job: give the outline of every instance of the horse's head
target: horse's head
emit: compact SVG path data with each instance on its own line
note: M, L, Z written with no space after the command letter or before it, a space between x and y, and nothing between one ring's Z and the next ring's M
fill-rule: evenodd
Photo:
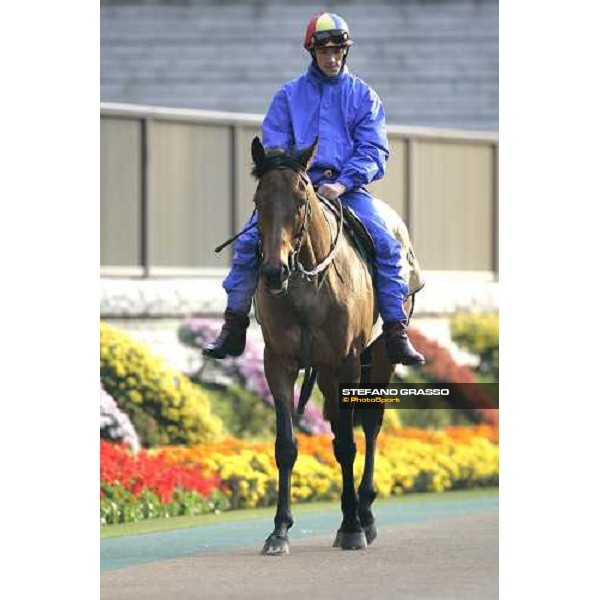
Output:
M255 137L252 143L252 156L254 163L252 173L259 181L254 199L258 217L258 225L262 241L263 260L261 273L271 294L280 296L286 292L289 278L294 269L294 264L305 235L310 213L310 204L308 196L312 184L306 173L309 164L316 151L317 139L309 149L296 155L279 150L266 152L259 138Z

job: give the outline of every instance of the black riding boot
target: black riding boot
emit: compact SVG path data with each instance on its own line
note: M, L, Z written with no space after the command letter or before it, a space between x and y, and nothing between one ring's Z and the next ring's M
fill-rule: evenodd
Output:
M203 355L219 359L225 358L227 356L237 357L241 355L245 349L246 339L246 331L250 322L248 316L244 313L227 309L224 314L225 322L219 335L215 340L207 345L203 350Z
M405 365L418 365L425 364L425 360L424 356L415 350L408 338L407 331L408 321L391 321L384 323L383 328L385 345L389 360L393 364L399 363Z

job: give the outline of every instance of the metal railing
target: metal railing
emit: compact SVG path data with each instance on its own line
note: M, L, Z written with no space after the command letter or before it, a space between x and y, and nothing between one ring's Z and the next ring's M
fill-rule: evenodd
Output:
M241 114L101 103L101 273L110 276L196 275L211 269L220 271L229 265L230 248L216 256L213 248L241 228L250 215L256 182L251 178L250 142L255 135L260 135L261 115ZM369 186L373 194L394 207L407 222L418 257L424 269L438 271L467 271L498 275L498 134L387 125L391 154L384 179Z

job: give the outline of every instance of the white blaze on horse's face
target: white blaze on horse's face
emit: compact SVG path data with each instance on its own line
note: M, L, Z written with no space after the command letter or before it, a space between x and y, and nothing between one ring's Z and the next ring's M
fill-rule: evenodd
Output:
M342 67L345 50L343 47L330 45L320 47L316 48L315 52L317 64L322 72L329 77L334 77L338 75Z

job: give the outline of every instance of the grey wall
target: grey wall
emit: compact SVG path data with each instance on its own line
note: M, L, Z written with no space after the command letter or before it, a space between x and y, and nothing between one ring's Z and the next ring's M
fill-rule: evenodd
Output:
M250 215L256 182L251 176L250 142L260 131L261 116L204 112L187 109L147 109L137 106L101 105L101 213L102 219L101 254L103 267L142 271L150 275L224 267L229 264L231 248L217 256L213 248L242 228ZM428 270L497 272L497 206L498 138L497 134L390 126L388 132L392 157L387 166L385 178L369 187L373 194L390 204L406 221L422 267Z
M277 88L285 81L302 74L310 58L302 47L305 26L319 4L289 1L208 1L197 0L160 2L104 0L101 7L101 100L106 101L257 113L263 114ZM388 123L486 130L498 130L498 0L349 1L328 2L327 9L342 15L348 22L356 44L351 50L348 64L351 70L372 85L384 100Z

